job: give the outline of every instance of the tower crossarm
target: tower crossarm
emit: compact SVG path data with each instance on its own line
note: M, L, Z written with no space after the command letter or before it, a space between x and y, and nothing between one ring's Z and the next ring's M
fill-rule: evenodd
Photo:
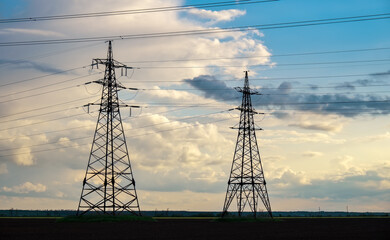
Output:
M111 59L103 59L97 58L92 60L92 65L91 63L92 69L95 65L96 66L98 70L99 66L100 65L105 65L109 64L114 68L135 69L134 68L126 65L118 61Z
M246 94L255 95L263 95L256 90L252 89L251 89L248 87L235 87L234 89L239 92Z
M107 59L103 59L97 58L92 60L92 64L91 65L92 69L96 66L97 69L99 69L99 65L103 65L107 68L114 70L115 69L121 69L121 76L127 76L127 70L130 69L134 69L134 67L131 67L124 64L113 59L112 60L112 55L110 55L109 54ZM112 50L111 53L112 54Z
M229 127L232 129L247 130L251 128L249 126L247 127ZM261 130L259 131L263 130L264 130L264 129L257 127L250 129L252 130Z
M249 114L263 114L265 113L261 113L254 110L256 109L251 108L248 108L240 106L234 109L236 109L242 111L249 112Z
M116 105L119 107L126 107L137 108L141 108L141 106L135 105L121 104ZM94 106L100 106L103 104L99 103L89 103L84 105L83 106L83 107Z
M110 84L110 86L119 89L117 90L127 89L129 88L127 88L118 82L112 83L108 83L110 82L103 80L105 79L101 79L99 80L88 82L86 82L85 85L90 85L88 84L94 83L99 84L103 86L108 86L106 85Z

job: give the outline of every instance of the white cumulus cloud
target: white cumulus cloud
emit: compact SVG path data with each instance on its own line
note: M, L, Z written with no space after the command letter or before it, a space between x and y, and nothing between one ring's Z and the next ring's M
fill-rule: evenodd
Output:
M33 155L31 152L31 148L20 148L15 151L14 160L14 161L17 165L24 166L30 166L35 164Z
M203 9L193 8L188 11L189 13L198 17L202 19L210 20L210 23L214 24L220 22L226 22L234 20L237 17L242 16L246 14L245 10L232 9L217 11L207 10Z

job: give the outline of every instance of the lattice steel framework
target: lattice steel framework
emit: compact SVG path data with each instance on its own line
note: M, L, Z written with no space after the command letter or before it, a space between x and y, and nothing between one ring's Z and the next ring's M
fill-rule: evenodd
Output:
M255 130L263 130L255 126L254 119L254 115L258 114L252 106L251 95L260 93L249 88L248 72L246 70L244 86L235 89L243 94L241 107L236 108L241 111L239 124L238 131L238 135L228 184L227 191L224 203L222 216L225 216L234 198L237 198L237 207L238 215L241 216L247 204L254 216L256 218L259 199L260 198L269 214L272 218L272 213L265 180L260 156L256 137Z
M101 65L105 65L105 74L104 79L93 82L103 85L100 103L91 103L85 106L94 105L100 105L99 114L85 177L83 181L83 186L78 208L77 215L82 215L91 212L102 214L116 215L122 213L131 213L136 215L140 215L140 210L127 146L121 118L120 107L130 107L119 103L118 94L118 89L122 89L126 88L116 80L115 69L120 68L123 72L131 68L113 59L112 43L109 40L107 59L93 59L92 67Z

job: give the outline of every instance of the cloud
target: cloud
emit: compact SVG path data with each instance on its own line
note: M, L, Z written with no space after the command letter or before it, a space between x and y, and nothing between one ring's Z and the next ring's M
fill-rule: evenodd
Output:
M332 137L330 134L322 132L300 132L293 130L294 131L288 130L274 130L270 131L266 131L262 132L260 140L262 144L270 145L274 145L277 143L295 143L293 144L300 143L302 144L305 143L339 144L343 144L347 141L344 139Z
M384 132L386 133L378 134L379 135L366 136L355 139L355 140L359 142L370 143L374 142L379 141L390 139L390 132Z
M12 60L0 59L0 67L3 63L6 66L13 66L10 68L19 69L33 69L41 72L50 73L55 73L63 71L63 70L51 66L45 63L39 63L31 61L23 60Z
M336 90L355 90L355 86L351 83L347 82L340 84L335 87Z
M3 174L7 174L8 172L7 166L6 163L0 163L0 175Z
M379 84L383 84L384 82L380 80L374 79L357 79L359 80L344 82L339 84L334 87L335 90L349 90L351 91L356 90L357 87L363 87L371 85ZM370 74L370 76L375 77L375 74ZM383 74L383 76L388 76L384 74ZM381 74L378 75L382 76Z
M34 35L48 37L64 37L65 35L61 33L53 31L38 29L34 29L16 28L5 28L0 30L0 35L3 34L3 35L10 34L15 34Z
M279 162L286 159L287 158L281 155L265 155L267 156L262 156L262 159L266 162L271 162L276 163L274 162Z
M331 164L335 166L339 169L341 169L341 172L344 176L346 173L346 171L350 171L350 168L354 166L353 165L352 163L354 159L353 157L348 155L343 155L345 156L339 156L331 161L333 163Z
M34 162L34 157L32 153L31 152L31 148L22 148L14 151L15 152L13 158L15 163L20 166L31 166L36 164L35 160Z
M318 90L319 88L319 86L314 84L308 84L308 86L309 86L311 90Z
M386 163L382 164L378 166L378 168L377 172L379 176L385 178L390 179L390 161L389 161Z
M344 94L327 94L321 95L309 93L305 94L293 94L293 87L291 83L287 82L283 82L276 88L265 88L260 91L264 96L252 95L252 103L255 107L259 107L271 110L283 110L292 108L300 111L324 114L335 114L347 117L354 117L367 112L373 115L386 115L390 113L387 102L390 98L386 96L382 96L366 94L367 95L357 94L352 96ZM217 80L214 76L207 76L203 75L194 78L184 80L190 85L203 92L206 98L212 98L221 101L228 101L232 99L234 95L234 90L221 81ZM305 128L310 129L338 131L338 127L329 126L321 124L315 124L307 123L299 126Z
M340 124L335 125L334 123L324 122L313 123L308 121L304 121L302 122L291 124L289 124L289 126L298 127L303 129L312 130L317 130L331 132L337 132L341 130L342 129L342 125Z
M75 201L67 199L54 199L51 197L47 197L37 196L33 197L21 196L0 196L0 200L2 204L2 209L12 209L10 208L19 209L39 209L43 210L50 209L75 209Z
M381 72L375 73L370 74L370 76L378 78L386 78L390 77L390 70L389 70L385 72Z
M280 94L286 93L286 89L282 91L283 82L277 90L273 90L261 91L268 95L258 101L257 106L264 107L270 109L293 109L306 112L334 114L347 117L353 117L365 113L386 115L390 113L389 109L385 101L389 101L388 97L367 94L365 95L357 94L353 96L335 93L336 94L329 94L319 95L310 93L298 95L293 93L291 90L287 89L290 94L280 96ZM258 96L253 97L253 101L257 102Z
M279 119L289 119L291 116L291 114L287 112L279 111L274 111L273 110L272 115Z
M310 158L314 158L323 156L323 153L321 152L310 151L306 151L302 153L302 156Z
M291 169L285 168L277 169L279 176L271 178L268 178L268 183L272 182L272 185L277 186L274 188L279 189L289 188L290 186L303 185L307 185L311 184L309 178L307 178L305 173L303 172L296 172Z
M209 24L215 24L219 22L225 22L234 20L237 17L242 16L246 14L246 11L244 10L233 9L217 11L208 10L195 8L191 8L193 9L188 10L188 13L192 15L196 16L202 19L210 20Z
M218 100L229 100L233 99L238 96L237 91L232 88L227 87L226 83L222 81L217 80L214 76L206 75L202 75L191 79L186 79L183 81L198 89L204 92L206 98L212 98Z
M295 197L307 199L321 199L328 198L329 202L336 201L344 201L367 197L385 200L390 196L389 192L385 190L389 187L388 183L390 179L379 176L376 171L368 171L354 175L339 177L341 178L334 178L330 176L325 177L322 179L305 179L303 175L298 174L291 170L285 170L280 178L268 180L269 185L270 183L269 189L275 188L276 190L273 195L287 197L285 198ZM305 182L301 182L304 178ZM283 186L283 189L278 188Z
M4 187L3 186L2 191L6 192L10 192L14 193L23 194L33 192L40 193L45 192L47 188L46 187L45 185L38 183L39 184L34 184L30 182L26 182L22 184L17 186L9 187Z
M5 152L4 155L8 155L9 153L11 160L19 166L31 166L36 164L36 158L33 154L33 147L30 145L39 144L44 144L48 142L48 140L45 134L36 135L29 137L24 135L28 134L22 130L22 133L17 136L19 137L11 137L4 150ZM10 150L5 150L7 148Z
M219 128L216 124L201 124L198 119L194 121L195 125L177 120L173 117L168 117L155 114L143 118L133 122L133 134L139 137L130 138L128 142L129 146L129 151L135 171L135 176L139 189L151 191L165 191L172 192L179 191L206 192L219 192L225 190L228 170L225 171L225 167L231 165L232 153L234 150L234 140L227 139L224 135L220 133ZM149 125L147 129L143 128L137 130L138 126L144 126ZM181 129L177 131L163 131L168 129ZM228 147L232 151L225 151ZM154 133L145 135L141 133ZM155 177L150 178L151 174ZM158 124L162 122L167 124Z

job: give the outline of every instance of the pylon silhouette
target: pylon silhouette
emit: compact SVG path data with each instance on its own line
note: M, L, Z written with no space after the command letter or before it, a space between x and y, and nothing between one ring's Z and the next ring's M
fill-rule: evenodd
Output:
M103 86L100 103L90 103L85 106L96 105L100 105L99 114L87 168L83 182L83 186L78 208L77 215L82 215L91 212L102 214L116 215L122 213L140 215L140 210L127 146L120 113L120 107L131 107L131 106L119 103L118 94L118 89L126 89L116 80L115 69L119 68L126 72L131 68L113 59L112 42L109 40L107 59L93 59L92 67L101 65L105 65L105 75L103 80L93 81Z
M246 205L249 205L251 211L256 219L259 198L260 198L269 214L272 218L272 213L265 180L260 156L256 137L255 130L263 130L255 126L254 119L254 115L259 114L252 106L251 95L260 93L249 88L248 71L245 71L245 78L244 87L235 88L237 91L242 93L242 104L237 109L241 111L239 124L238 131L238 135L228 184L227 191L224 203L222 216L225 216L234 198L237 198L237 207L238 215L241 217Z

